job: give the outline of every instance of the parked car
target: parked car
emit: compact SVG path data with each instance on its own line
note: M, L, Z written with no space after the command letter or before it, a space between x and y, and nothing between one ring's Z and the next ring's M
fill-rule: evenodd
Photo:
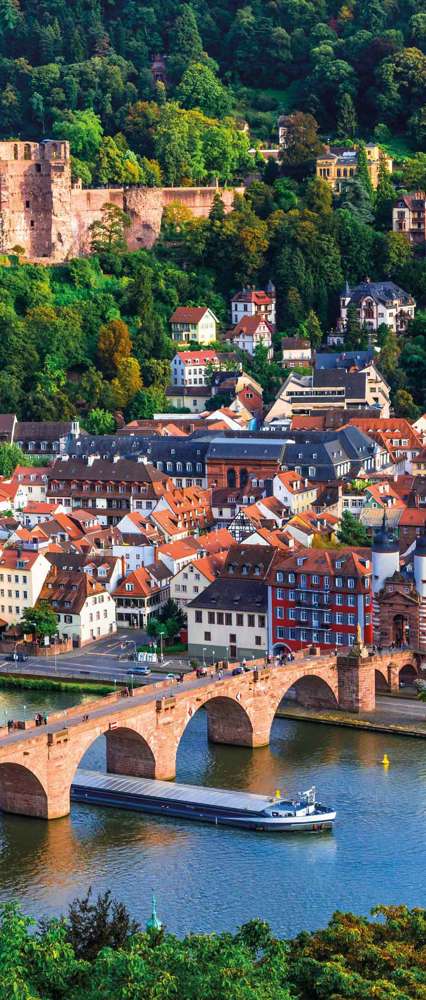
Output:
M244 673L243 667L239 666L238 666L234 668L233 667L232 674L234 676L239 675Z
M19 663L25 662L28 660L28 656L26 654L22 653L18 653L17 655L17 659Z
M18 654L16 653L10 653L5 656L5 660L9 662L14 662L18 660Z

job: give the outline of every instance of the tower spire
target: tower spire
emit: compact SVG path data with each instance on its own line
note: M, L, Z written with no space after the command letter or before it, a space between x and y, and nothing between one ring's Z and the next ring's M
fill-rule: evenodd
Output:
M146 931L158 931L162 929L163 925L159 918L158 918L156 906L156 898L153 892L152 897L151 914L150 918L146 921Z

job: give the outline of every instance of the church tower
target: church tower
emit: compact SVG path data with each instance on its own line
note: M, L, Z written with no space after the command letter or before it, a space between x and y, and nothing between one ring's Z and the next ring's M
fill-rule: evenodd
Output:
M400 570L399 543L395 533L387 523L385 511L381 527L374 534L372 549L372 571L373 607L373 629L375 641L380 634L380 628L378 596L386 580Z

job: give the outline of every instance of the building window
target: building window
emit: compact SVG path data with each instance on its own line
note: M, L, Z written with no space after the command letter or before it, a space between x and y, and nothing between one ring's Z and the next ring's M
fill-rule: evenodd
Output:
M258 627L264 628L265 626L265 616L263 615L259 615L258 618Z
M285 592L283 588L277 588L276 595L276 599L279 600L283 600L285 595ZM294 600L294 592L290 591L289 596L289 600Z
M210 624L214 624L215 622L215 616L214 612L209 611L208 614L208 623Z
M336 577L335 584L336 582L336 587L341 588L343 584L343 580L342 577Z
M225 625L232 625L232 614L230 613L225 613Z
M211 641L211 632L209 631L205 631L204 634L204 640L207 641Z
M289 619L291 620L295 620L296 618L296 609L289 609L288 614Z
M248 614L248 626L251 627L255 627L255 615L253 614Z
M319 585L319 576L317 575L313 575L312 578L312 584L315 585Z
M348 588L350 589L354 589L355 585L355 580L352 578L348 578Z
M337 612L336 615L336 624L343 624L344 622L344 617L343 613L339 612Z
M256 635L255 638L255 645L257 646L261 646L261 637L260 635Z
M282 607L278 607L276 610L276 618L280 620L284 619L284 610Z
M198 610L196 610L195 613L195 622L197 623L201 623L202 621L202 611Z
M217 624L223 625L224 621L224 617L223 612L218 612L216 622L217 620Z
M239 613L237 613L236 618L236 625L239 626L243 626L244 622L244 618L243 614Z
M339 594L337 594L336 597L336 603L339 607L340 606L343 604L343 595Z

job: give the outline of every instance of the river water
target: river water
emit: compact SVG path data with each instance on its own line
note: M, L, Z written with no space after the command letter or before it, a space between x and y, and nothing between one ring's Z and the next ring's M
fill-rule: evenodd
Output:
M110 888L142 923L149 913L151 892L156 891L159 913L168 929L176 933L230 929L257 915L269 921L275 932L287 936L323 925L335 909L349 909L366 914L376 902L424 905L425 863L423 847L426 824L426 741L278 719L274 721L270 746L253 751L207 744L205 712L199 711L192 719L178 749L177 779L185 782L271 793L277 789L290 794L316 783L319 799L336 807L339 816L334 832L317 836L264 834L75 804L69 817L51 822L0 814L0 900L18 899L25 911L35 916L61 914L75 896L84 894L90 884L96 892ZM27 715L75 703L75 695L0 692L0 717L22 717L24 703ZM104 738L94 743L84 758L84 766L105 770ZM391 759L389 770L380 763L385 751Z

